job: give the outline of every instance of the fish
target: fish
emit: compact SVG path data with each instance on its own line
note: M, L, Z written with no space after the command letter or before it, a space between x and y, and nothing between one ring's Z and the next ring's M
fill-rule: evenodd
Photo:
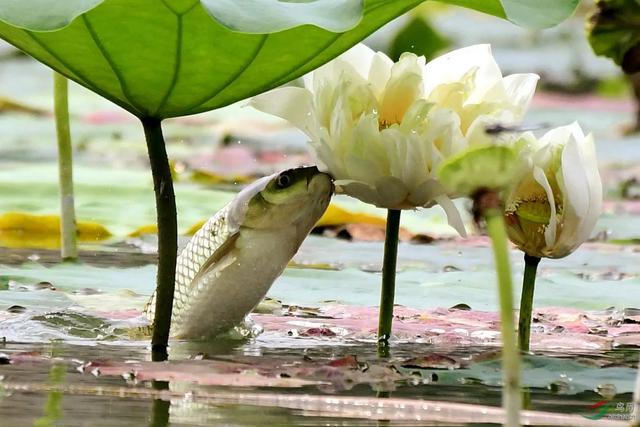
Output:
M331 177L314 166L291 169L258 179L239 192L235 198L211 217L195 234L177 258L174 297L170 336L180 339L203 339L215 337L242 323L245 318L263 299L274 282L282 273L316 223L328 207L334 188ZM155 291L143 311L151 323L154 317L156 296Z

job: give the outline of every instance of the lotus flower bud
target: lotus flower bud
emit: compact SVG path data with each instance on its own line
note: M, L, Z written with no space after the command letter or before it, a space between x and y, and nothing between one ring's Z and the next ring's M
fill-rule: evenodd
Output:
M585 136L579 125L576 123L553 129L537 140L530 133L523 136L530 141L529 166L521 175L510 189L506 200L505 213L509 236L513 243L528 255L537 257L560 258L568 255L589 238L602 209L602 184L598 170L592 134Z

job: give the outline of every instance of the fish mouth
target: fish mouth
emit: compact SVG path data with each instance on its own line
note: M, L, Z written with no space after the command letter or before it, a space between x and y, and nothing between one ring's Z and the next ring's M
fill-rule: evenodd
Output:
M335 187L333 178L329 174L319 172L317 174L307 177L307 191L311 191L311 186L314 178L320 178L321 180L321 175L325 175L328 179L328 183L327 196L329 198L333 195L335 191ZM318 183L316 190L324 191L324 189L320 190L323 186L323 184Z
M330 189L330 194L333 194L335 190L334 179L331 175L324 172L320 172L317 166L310 166L302 168L308 169L308 173L306 176L306 185L308 190L314 178L318 177L320 175L325 175L329 179Z

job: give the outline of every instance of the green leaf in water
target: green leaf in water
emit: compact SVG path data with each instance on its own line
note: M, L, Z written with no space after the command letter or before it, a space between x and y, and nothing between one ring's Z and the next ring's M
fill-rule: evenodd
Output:
M71 336L92 339L103 339L111 335L108 326L103 319L83 314L67 311L49 313L33 317L33 320L40 322L48 326L64 331Z

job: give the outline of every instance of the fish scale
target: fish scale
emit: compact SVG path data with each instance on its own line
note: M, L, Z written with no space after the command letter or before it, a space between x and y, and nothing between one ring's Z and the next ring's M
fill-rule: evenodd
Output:
M176 267L176 276L172 317L175 322L180 322L181 317L188 309L187 304L189 300L189 295L201 289L190 289L192 281L205 263L227 239L235 231L230 228L227 216L230 210L228 204L206 222L190 241L177 258ZM152 322L155 314L156 292L154 292L144 311L146 317Z

